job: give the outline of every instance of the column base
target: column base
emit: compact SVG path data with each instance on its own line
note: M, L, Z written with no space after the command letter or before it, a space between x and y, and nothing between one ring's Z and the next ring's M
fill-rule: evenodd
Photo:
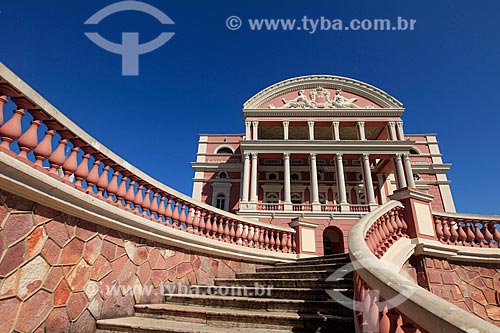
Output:
M312 203L312 211L315 212L320 212L321 210L321 205L318 201L318 203Z
M285 202L283 207L284 211L293 211L293 206L291 202Z

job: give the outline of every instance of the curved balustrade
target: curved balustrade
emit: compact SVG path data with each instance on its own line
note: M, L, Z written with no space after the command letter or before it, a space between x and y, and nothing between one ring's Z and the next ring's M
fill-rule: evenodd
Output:
M361 204L353 204L349 205L349 210L352 212L370 212L370 207L369 205Z
M463 246L496 248L500 248L500 216L488 216L476 215L458 214L438 212L434 212L433 215L436 234L440 242L447 244Z
M413 282L399 274L400 267L380 259L399 238L407 238L407 222L404 218L404 209L401 203L397 201L390 201L361 218L351 229L348 236L349 254L356 270L354 274L355 296L358 306L356 310L358 327L356 331L385 333L404 332L498 332L498 328L474 315L461 309L420 287Z
M269 225L245 219L199 202L160 183L136 169L100 144L68 119L0 63L1 76L0 89L0 150L37 170L48 174L67 186L71 186L98 199L154 222L195 235L233 244L265 250L286 253L295 253L294 229ZM4 107L10 100L16 107L11 116L4 117Z

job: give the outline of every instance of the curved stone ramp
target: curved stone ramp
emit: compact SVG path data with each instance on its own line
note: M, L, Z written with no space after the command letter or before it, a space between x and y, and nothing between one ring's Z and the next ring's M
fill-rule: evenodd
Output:
M319 258L303 259L295 263L277 264L271 268L259 268L256 273L238 273L236 279L216 279L213 286L191 286L191 293L167 295L164 304L138 304L135 308L135 316L123 318L101 320L97 322L98 333L122 332L175 332L179 333L190 332L208 333L219 332L268 332L272 333L289 332L354 332L353 311L337 303L327 295L326 289L335 289L348 296L353 296L353 284L351 276L347 275L344 279L331 282L325 281L328 276L349 262L348 256L344 254Z

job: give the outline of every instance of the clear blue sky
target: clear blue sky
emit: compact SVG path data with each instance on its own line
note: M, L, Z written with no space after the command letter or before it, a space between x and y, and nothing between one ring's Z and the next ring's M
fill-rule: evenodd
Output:
M160 9L176 22L174 26L164 26L148 15L136 12L124 12L108 17L96 28L82 24L95 12L114 1L93 1L17 0L0 2L0 59L78 125L122 157L159 180L187 194L191 194L193 172L189 163L195 160L198 133L243 133L242 104L255 93L271 84L294 76L320 73L352 77L379 87L402 101L407 109L404 116L406 133L437 132L445 162L454 163L449 176L458 211L499 214L500 155L497 149L500 118L499 83L500 57L500 3L494 0L389 1L286 1L253 1L145 1ZM415 32L317 32L313 35L303 31L255 32L244 26L238 31L227 30L225 22L229 15L238 15L244 20L251 18L317 18L324 16L333 19L413 18L417 20ZM140 77L121 77L120 57L100 49L83 35L88 31L96 31L108 39L119 42L123 31L138 31L142 43L153 39L162 31L173 31L176 35L160 49L140 57Z

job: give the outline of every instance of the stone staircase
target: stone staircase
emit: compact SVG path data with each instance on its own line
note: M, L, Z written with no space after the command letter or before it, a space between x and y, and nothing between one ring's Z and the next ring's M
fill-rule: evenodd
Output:
M235 279L216 279L213 286L191 286L191 293L167 295L164 304L139 304L135 306L135 317L98 320L97 333L124 332L228 333L233 332L249 333L262 332L276 333L287 332L354 332L353 311L337 303L327 294L326 290L334 289L351 298L353 294L352 274L348 274L343 278L331 282L325 281L331 274L349 262L349 257L345 254L306 259L301 259L294 263L278 263L274 267L257 269L257 273L239 273Z

